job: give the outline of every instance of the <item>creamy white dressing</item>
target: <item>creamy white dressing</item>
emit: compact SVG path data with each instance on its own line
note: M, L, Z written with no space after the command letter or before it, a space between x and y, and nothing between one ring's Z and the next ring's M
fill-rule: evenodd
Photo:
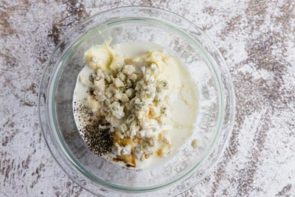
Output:
M190 76L180 62L175 58L169 58L165 60L168 66L163 66L159 76L159 78L167 81L169 85L168 96L168 108L169 110L167 123L169 127L166 132L170 139L172 146L168 155L164 157L160 157L153 155L149 158L145 160L137 162L136 168L143 168L152 167L164 163L176 154L183 144L190 143L190 138L193 130L193 126L196 119L197 99L195 88ZM147 51L159 50L161 47L155 44L149 43L141 43L136 42L132 43L123 43L112 46L114 52L123 56L133 58L136 56L140 55ZM84 103L87 96L87 91L88 87L82 84L80 80L80 77L87 79L92 71L89 67L85 66L84 67L79 74L74 91L73 99L74 107ZM78 110L74 110L74 117L78 129L82 131L85 126L85 118ZM112 157L108 156L103 156L110 161ZM167 54L171 54L168 50ZM80 133L83 137L83 132Z

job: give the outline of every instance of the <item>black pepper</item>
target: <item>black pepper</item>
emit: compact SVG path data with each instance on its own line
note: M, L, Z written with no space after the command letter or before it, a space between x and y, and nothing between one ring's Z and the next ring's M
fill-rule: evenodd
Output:
M112 135L110 129L111 129L111 125L103 119L99 119L93 121L86 125L84 133L85 141L87 144L90 150L99 156L106 154L110 152L111 152L113 145L113 140Z

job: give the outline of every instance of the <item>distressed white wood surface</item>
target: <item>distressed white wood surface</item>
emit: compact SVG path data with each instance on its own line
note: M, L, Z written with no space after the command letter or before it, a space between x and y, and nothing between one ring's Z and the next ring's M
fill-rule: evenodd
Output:
M41 134L37 113L37 107L38 87L45 62L66 30L74 26L88 16L102 10L125 5L141 5L159 7L175 12L191 20L205 31L222 52L230 68L236 92L237 104L237 115L233 132L228 146L220 161L199 184L182 196L295 196L295 0L222 0L218 1L206 0L201 1L185 0L105 0L97 1L93 0L75 1L58 0L54 1L24 0L15 1L7 0L0 0L0 186L0 196L76 196L83 197L91 195L71 181L52 158Z

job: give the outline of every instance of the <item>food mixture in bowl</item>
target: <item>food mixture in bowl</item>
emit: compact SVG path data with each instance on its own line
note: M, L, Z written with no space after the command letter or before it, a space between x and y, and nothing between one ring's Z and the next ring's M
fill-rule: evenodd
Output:
M108 160L125 165L129 167L142 168L163 162L173 155L183 144L190 140L193 146L197 148L197 139L190 139L193 128L196 117L197 102L195 89L190 77L178 59L170 55L159 46L151 43L123 43L112 46L105 44L92 46L84 54L85 65L79 74L75 87L73 99L74 117L78 128L82 137L92 152Z

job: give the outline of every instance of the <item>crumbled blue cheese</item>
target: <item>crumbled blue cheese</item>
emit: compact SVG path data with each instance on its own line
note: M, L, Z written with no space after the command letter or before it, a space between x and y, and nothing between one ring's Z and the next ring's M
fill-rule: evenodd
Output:
M124 113L124 107L120 105L120 103L116 101L114 102L110 105L110 109L112 113L112 115L118 119L119 119L123 118L125 114Z
M132 65L125 65L122 71L124 74L129 75L133 74L136 70L134 66Z
M167 144L172 143L163 136L159 142L158 137L162 132L165 127L165 117L167 114L167 103L164 102L167 97L167 92L168 82L157 79L160 71L159 65L150 58L162 59L162 55L148 52L147 58L147 62L142 62L142 65L124 64L124 58L112 53L112 49L103 45L101 49L96 46L86 51L84 59L87 65L94 70L90 80L84 80L84 84L92 88L94 95L87 99L88 105L100 117L104 117L111 124L114 135L125 141L124 143L119 141L114 144L113 153L116 155L130 155L135 158L142 160L146 159L156 151L156 144L162 143ZM130 164L130 160L126 163Z

